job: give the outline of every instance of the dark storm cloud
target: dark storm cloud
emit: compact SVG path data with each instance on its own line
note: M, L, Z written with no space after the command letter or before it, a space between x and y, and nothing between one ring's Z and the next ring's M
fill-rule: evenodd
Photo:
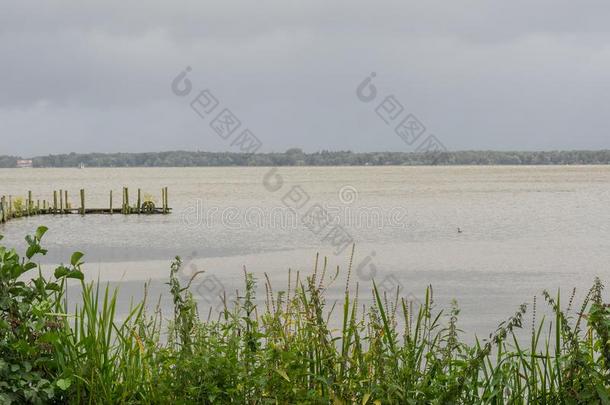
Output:
M163 2L117 2L35 1L4 2L0 14L0 79L0 137L25 139L29 142L3 142L2 154L32 155L73 151L132 151L174 149L226 150L230 148L169 87L171 80L186 66L192 66L191 78L196 89L208 88L262 140L266 151L298 146L305 149L410 150L373 111L373 107L357 100L354 88L372 71L378 73L375 84L382 96L393 94L451 149L590 149L610 147L610 137L606 136L610 68L610 37L607 26L610 6L603 2L531 1L496 2L384 1L297 2L283 1Z

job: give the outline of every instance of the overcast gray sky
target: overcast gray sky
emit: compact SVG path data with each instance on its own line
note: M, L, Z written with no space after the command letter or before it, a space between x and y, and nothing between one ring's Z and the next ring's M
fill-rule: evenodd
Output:
M29 156L52 153L177 150L231 150L230 142L221 139L208 125L213 117L199 118L188 105L201 89L209 89L224 108L229 108L263 143L262 151L282 151L290 147L300 147L307 151L347 149L358 151L412 151L375 112L376 105L391 94L450 150L479 149L518 150L610 148L608 129L610 74L610 4L606 1L417 1L267 1L67 1L4 1L0 6L0 153ZM193 92L184 98L171 92L171 81L188 65ZM356 97L356 88L369 73L375 72L376 101L364 103Z

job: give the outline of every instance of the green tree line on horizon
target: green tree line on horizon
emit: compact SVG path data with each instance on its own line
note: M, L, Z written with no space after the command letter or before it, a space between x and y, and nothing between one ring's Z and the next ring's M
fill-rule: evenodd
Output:
M259 153L254 154L226 152L184 151L151 152L143 153L91 153L83 154L75 153L41 156L32 158L34 167L77 167L82 164L88 167L196 167L219 166L358 166L405 165L409 166L424 165L567 165L610 164L610 150L584 151L464 151L429 153L401 152L363 152L341 151L321 151L307 154L297 147L283 152ZM12 168L17 166L17 161L21 157L11 156L0 156L0 168Z

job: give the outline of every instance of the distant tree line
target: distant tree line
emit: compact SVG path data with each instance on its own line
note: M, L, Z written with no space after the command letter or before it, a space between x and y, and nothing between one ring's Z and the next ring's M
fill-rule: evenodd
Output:
M262 153L252 154L221 152L177 151L146 153L113 153L105 154L99 153L79 154L75 153L43 156L32 158L34 167L77 167L82 164L88 167L196 167L219 166L354 166L407 165L411 166L422 165L543 165L610 164L610 150L592 151L554 151L532 152L468 151L427 153L383 152L356 153L349 151L324 151L306 154L302 150L294 148L280 153ZM0 168L16 168L16 162L21 157L9 156L0 156Z

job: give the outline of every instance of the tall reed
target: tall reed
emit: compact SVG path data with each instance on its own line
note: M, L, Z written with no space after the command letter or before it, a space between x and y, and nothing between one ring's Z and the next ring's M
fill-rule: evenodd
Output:
M541 316L540 302L534 300L531 333L523 340L524 317L528 309L524 304L485 339L476 339L475 344L466 344L459 326L460 309L455 301L446 311L436 307L432 286L427 288L422 303L414 303L401 296L401 291L383 291L373 282L370 301L361 301L361 286L347 284L340 304L326 302L327 291L338 279L339 271L330 276L326 259L308 275L291 275L284 291L276 291L268 276L264 276L265 295L261 305L257 297L257 279L244 270L244 289L233 302L227 302L219 317L203 319L189 287L197 274L184 286L179 279L182 263L178 257L171 265L168 284L175 311L169 319L163 319L158 303L151 313L146 299L133 305L125 318L117 317L117 291L96 282L85 282L81 253L74 254L68 266L59 266L52 281L44 279L40 273L30 283L44 287L39 300L30 301L34 307L43 301L49 303L39 315L43 322L56 322L43 342L51 344L44 368L36 369L50 385L53 395L41 396L40 402L83 403L231 403L243 404L292 403L374 404L385 403L491 404L610 403L610 308L604 303L602 282L597 278L578 310L573 310L574 292L564 309L559 293L543 292L542 297L553 318ZM0 291L9 295L19 276L6 267L16 265L15 254L0 248ZM27 360L12 353L10 347L22 332L12 329L8 335L4 322L15 318L15 311L0 306L3 323L0 351L10 354L13 364ZM37 402L12 390L16 382L0 385L0 398L10 402ZM66 298L67 279L77 279L82 292L76 308L72 310ZM33 240L31 255L23 264L31 269L28 259L45 251L39 247L40 233ZM38 336L21 336L36 342ZM9 375L1 367L0 376Z

